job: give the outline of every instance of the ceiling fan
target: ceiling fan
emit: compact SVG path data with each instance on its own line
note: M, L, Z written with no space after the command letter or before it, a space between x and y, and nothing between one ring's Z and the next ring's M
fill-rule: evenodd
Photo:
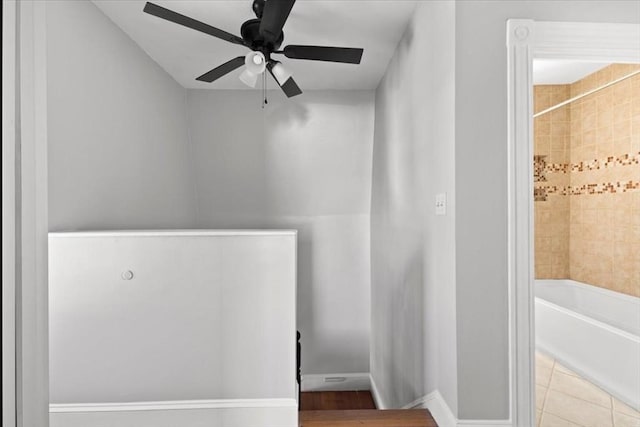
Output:
M231 43L247 47L252 50L246 55L236 57L196 78L196 80L210 83L243 66L246 66L240 78L247 85L255 87L259 75L268 70L286 95L292 97L303 93L281 62L272 58L272 54L283 54L286 58L334 62L352 64L360 64L364 49L354 48L296 45L289 45L280 50L284 37L283 28L296 0L254 0L252 8L257 18L246 21L241 26L240 37L178 13L150 2L145 5L144 12L210 35Z

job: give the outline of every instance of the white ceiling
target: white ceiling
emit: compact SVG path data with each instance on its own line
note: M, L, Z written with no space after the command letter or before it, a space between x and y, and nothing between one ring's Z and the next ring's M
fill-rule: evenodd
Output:
M283 47L288 44L303 44L365 48L362 63L357 65L288 59L282 55L283 62L292 73L302 90L336 89L341 90L363 90L376 88L385 71L399 41L404 33L417 1L393 0L350 0L298 0L295 5L284 28L285 40ZM142 12L146 1L132 0L92 0L100 9L166 71L186 88L217 89L249 89L237 79L241 69L235 71L211 84L197 81L196 77L235 57L246 54L248 49L161 19ZM183 0L166 1L160 0L155 3L237 35L243 22L256 17L251 10L252 0L203 1Z
M569 60L545 59L535 59L533 63L533 80L535 85L570 84L575 82L611 64L609 63L589 62Z

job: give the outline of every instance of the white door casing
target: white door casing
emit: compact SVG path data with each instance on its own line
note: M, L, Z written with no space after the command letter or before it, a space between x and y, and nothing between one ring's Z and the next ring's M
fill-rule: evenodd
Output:
M507 22L508 74L508 222L510 335L511 419L514 426L527 427L535 425L534 364L535 344L534 340L533 243L533 90L532 67L534 59L567 59L600 62L623 63L640 63L640 24L626 24L559 22L539 22L523 19L512 19Z

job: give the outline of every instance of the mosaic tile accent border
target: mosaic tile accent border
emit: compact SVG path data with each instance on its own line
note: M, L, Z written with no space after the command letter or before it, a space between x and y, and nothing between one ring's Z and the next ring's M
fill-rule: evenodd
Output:
M555 194L566 196L589 194L623 193L636 190L640 190L640 181L628 181L626 182L605 183L591 184L587 184L580 186L536 186L534 190L534 195L542 194L546 195Z
M547 201L547 192L545 188L534 188L534 202L543 201Z
M596 170L620 166L639 165L640 163L640 152L633 154L625 154L618 157L610 156L603 160L595 159L591 161L575 163L549 163L544 166L544 172L559 173L578 172ZM540 156L534 156L534 171L537 166L535 158Z
M545 174L547 170L546 155L534 155L534 182L540 182L547 181Z

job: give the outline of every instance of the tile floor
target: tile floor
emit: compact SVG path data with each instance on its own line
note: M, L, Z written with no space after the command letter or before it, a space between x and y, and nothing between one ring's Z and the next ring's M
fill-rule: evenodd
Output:
M636 411L614 398L604 391L558 363L553 359L541 353L536 353L536 396L537 426L542 427L640 427L640 412Z

